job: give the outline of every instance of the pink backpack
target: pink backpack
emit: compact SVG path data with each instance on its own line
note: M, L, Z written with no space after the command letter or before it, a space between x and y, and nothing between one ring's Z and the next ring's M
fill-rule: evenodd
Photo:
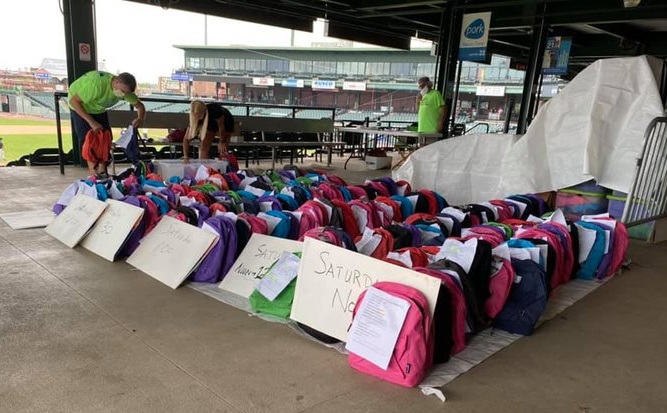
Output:
M422 382L433 363L433 356L434 338L428 301L420 291L405 285L389 282L377 282L372 286L393 296L406 300L410 303L407 315L399 334L392 358L386 371L350 351L348 358L349 366L361 372L404 387L413 387ZM354 318L365 296L365 292L359 296L353 312Z
M492 273L489 283L489 287L490 295L484 303L484 309L487 316L491 319L495 319L498 314L500 313L508 298L515 276L515 271L511 264L511 261L495 257L492 266L500 266L496 271Z

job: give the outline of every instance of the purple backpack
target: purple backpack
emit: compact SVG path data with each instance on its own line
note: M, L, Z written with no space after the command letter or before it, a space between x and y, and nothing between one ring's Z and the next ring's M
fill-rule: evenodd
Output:
M237 245L237 236L235 223L231 220L223 216L215 216L206 220L205 224L212 228L218 233L219 237L211 250L194 273L189 276L190 281L210 283L217 283L225 276L233 264L236 255Z
M121 257L129 257L136 249L138 247L141 240L147 227L147 223L150 218L145 211L138 225L131 231L117 255ZM139 207L145 210L146 208L146 203L135 196L127 196L121 200L128 204Z

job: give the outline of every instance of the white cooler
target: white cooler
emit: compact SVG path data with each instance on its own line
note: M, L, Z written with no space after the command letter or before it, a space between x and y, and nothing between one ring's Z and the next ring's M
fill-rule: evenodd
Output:
M153 162L156 167L156 173L163 177L163 179L168 180L173 176L177 176L181 178L194 178L199 167L203 165L219 171L223 173L227 171L228 161L226 160L213 160L215 159L205 160L191 159L189 163L185 164L179 159L175 159L171 160L154 160Z

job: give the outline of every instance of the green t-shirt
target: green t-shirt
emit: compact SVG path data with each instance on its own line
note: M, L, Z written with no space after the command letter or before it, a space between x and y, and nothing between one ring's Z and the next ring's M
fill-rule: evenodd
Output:
M79 96L83 102L84 109L90 114L97 114L105 112L109 108L116 104L122 99L131 104L136 104L139 100L135 93L128 93L123 98L119 98L114 94L112 86L113 75L111 73L99 71L92 71L85 74L76 80L69 86L68 97L69 106L71 107L70 99L75 95Z
M434 133L438 132L438 124L440 117L440 108L446 104L440 92L432 89L424 95L419 106L418 119L418 132L429 133Z

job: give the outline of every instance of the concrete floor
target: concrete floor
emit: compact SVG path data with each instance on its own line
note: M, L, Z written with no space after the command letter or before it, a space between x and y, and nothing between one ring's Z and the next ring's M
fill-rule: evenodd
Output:
M667 328L667 245L650 246L638 243L631 245L632 269L607 283L539 329L534 336L520 340L443 388L449 400L445 404L414 389L403 389L351 371L342 355L300 337L283 325L267 323L186 287L173 291L122 262L110 263L80 248L70 249L46 235L42 229L13 231L0 220L0 412L347 412L610 412L667 412ZM63 178L51 167L0 168L0 213L49 207L68 183L83 175L83 169L71 168ZM354 183L389 171L365 173L361 161L352 160L350 173L335 172Z

